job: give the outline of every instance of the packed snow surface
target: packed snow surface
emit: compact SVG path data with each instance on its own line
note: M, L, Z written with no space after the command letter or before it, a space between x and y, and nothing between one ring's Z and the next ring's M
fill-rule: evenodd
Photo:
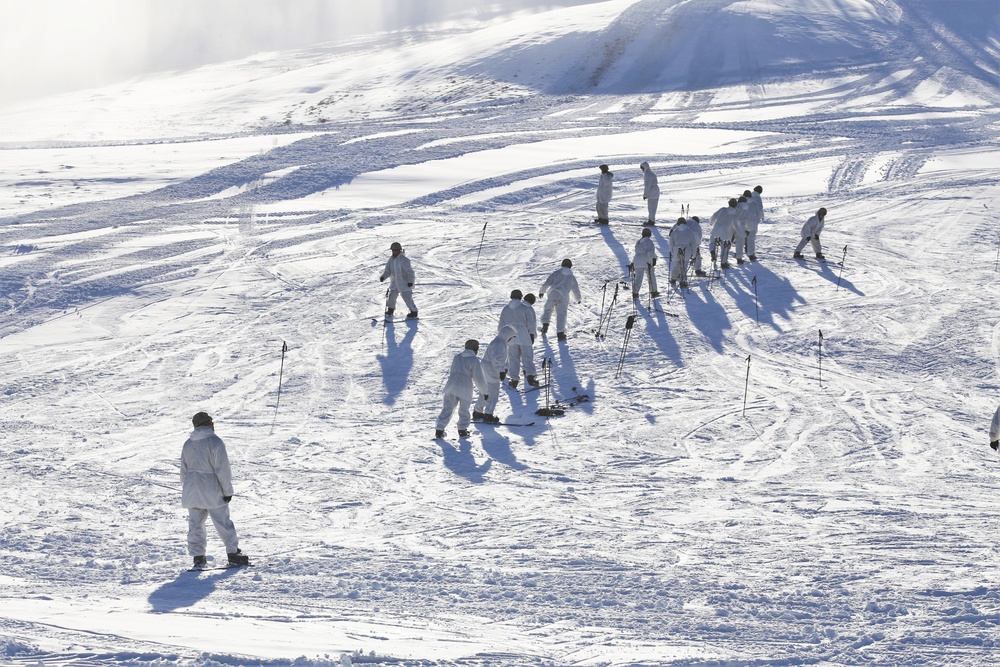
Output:
M995 2L922 0L613 0L379 35L172 73L0 108L0 426L0 665L908 665L1000 665L999 455L989 448L987 427L1000 398L998 171L1000 9ZM539 337L534 359L551 361L551 386L530 393L504 389L497 413L512 425L474 426L471 438L432 439L448 367L468 337L488 343L512 288L534 293L564 258L570 258L584 297L569 307L568 341ZM177 474L180 449L196 411L210 411L232 461L237 486L231 512L254 569L190 572ZM717 271L681 290L667 284L668 227L682 212L706 219L729 199L760 183L765 206L756 261ZM659 299L631 301L628 267L646 215L639 164L647 160L659 177ZM386 286L377 280L396 240L415 267L419 321L382 323ZM823 205L829 212L822 240L827 262L791 260L804 221ZM597 164L616 173L609 227L593 226ZM536 416L539 406L587 394L557 418ZM210 528L210 555L220 564L224 551Z

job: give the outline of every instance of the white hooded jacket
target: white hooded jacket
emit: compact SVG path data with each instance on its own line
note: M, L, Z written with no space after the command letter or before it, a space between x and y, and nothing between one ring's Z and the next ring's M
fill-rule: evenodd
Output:
M549 276L538 291L541 293L549 292L561 295L563 299L568 299L570 295L574 295L577 301L581 301L581 295L576 278L569 267L560 267Z
M613 174L610 172L602 172L600 176L597 192L597 202L605 204L611 201L613 194Z
M484 375L488 378L492 376L497 376L501 373L507 371L508 365L508 344L513 340L517 338L517 332L514 327L508 325L501 328L498 334L490 343L485 350L481 364L484 368Z
M824 221L820 219L817 215L814 215L807 220L802 229L801 235L803 239L810 238L818 236L825 226Z
M529 346L533 345L529 334L535 333L537 327L534 310L529 304L518 299L513 299L502 309L499 319L498 334L507 326L513 327L517 333L516 344Z
M735 235L736 225L736 208L728 206L721 208L712 215L710 221L712 225L710 243L714 245L715 239L721 239L723 243L727 241L732 241Z
M636 270L645 269L647 265L652 265L656 257L656 252L654 243L651 237L645 236L639 239L635 245L635 253L633 259L633 264Z
M391 278L390 282L390 286L394 289L401 292L413 290L410 286L415 282L415 276L409 259L401 252L398 256L390 257L381 276L382 279Z
M480 361L475 352L469 349L465 349L454 357L450 370L448 379L444 389L444 394L452 394L462 399L472 400L474 396L474 384L484 394L487 390L487 384Z
M183 446L180 467L180 478L182 486L182 507L187 508L212 509L226 505L223 496L228 497L234 495L230 464L224 443L209 426L198 426L191 434Z

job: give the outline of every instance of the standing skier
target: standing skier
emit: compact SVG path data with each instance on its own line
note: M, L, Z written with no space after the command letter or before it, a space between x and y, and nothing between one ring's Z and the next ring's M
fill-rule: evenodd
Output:
M214 432L214 422L206 412L199 412L192 417L194 429L183 445L180 464L180 477L182 488L182 506L188 510L188 531L187 542L189 554L193 557L195 568L207 565L206 553L207 539L205 528L206 519L210 517L226 548L229 566L244 566L249 564L249 558L240 551L237 532L231 519L228 505L234 494L230 464L224 442Z
M710 221L712 227L710 237L710 252L713 263L719 258L721 268L726 269L731 268L728 259L730 250L734 240L736 229L736 208L738 203L736 199L730 199L727 206L721 208L711 216Z
M472 416L473 420L479 420L489 423L499 423L500 419L494 415L495 408L498 402L501 382L508 369L508 347L511 341L517 338L517 332L513 326L507 325L500 328L498 335L492 340L485 350L481 364L486 384L475 404Z
M597 224L609 224L609 204L613 195L613 173L609 171L609 167L606 163L599 166L601 171L596 196Z
M527 383L532 386L538 386L532 346L537 325L534 309L529 304L522 300L522 291L514 289L511 293L511 299L501 312L498 325L498 334L507 326L513 327L517 335L509 344L508 353L508 373L510 386L515 389L518 385L522 368L525 374Z
M475 387L488 396L488 387L478 355L479 342L474 339L468 339L465 344L463 351L455 356L451 365L448 379L444 388L443 406L436 423L436 438L444 438L444 429L458 407L459 412L457 425L459 437L469 437L468 427L471 421L470 409L474 396Z
M644 186L643 199L647 202L648 218L644 224L649 225L655 225L657 207L660 194L660 190L658 186L658 179L651 169L648 162L645 161L641 163L640 168L644 175Z
M737 203L735 221L735 242L737 264L743 264L745 260L743 259L749 227L753 213L746 193L739 197Z
M391 321L397 298L400 294L408 308L407 319L418 319L418 311L412 297L412 290L415 280L415 275L409 260L403 253L401 243L393 242L390 247L392 255L386 263L384 271L380 277L380 282L390 278L389 292L386 304L385 318Z
M633 262L629 267L634 276L632 288L632 299L638 301L644 275L648 272L649 280L649 291L651 299L659 296L654 269L657 260L655 246L651 238L651 229L643 228L640 239L636 242Z
M679 282L681 288L688 287L687 277L692 258L698 251L695 233L685 218L680 217L669 233L670 249L670 284L674 285Z
M692 255L689 259L692 263L695 269L695 275L703 277L708 275L702 268L702 257L700 252L700 248L703 237L703 233L700 218L697 216L692 216L687 219L687 225L690 231L692 247Z
M757 261L755 243L757 233L760 223L764 220L763 203L761 198L762 190L762 186L757 185L749 196L750 205L752 213L751 220L747 230L747 248L748 258L752 261Z
M825 218L828 211L824 208L820 208L814 216L810 217L803 226L801 233L802 237L794 252L793 257L796 259L803 259L802 251L807 242L811 242L812 247L818 260L824 261L825 257L822 252L820 240L820 234L823 230L825 226Z
M549 276L540 288L539 297L544 297L545 291L550 293L543 310L541 334L546 335L553 310L557 313L557 337L559 341L567 340L565 331L569 298L573 295L579 303L582 299L577 281L572 271L572 262L569 258L562 260L561 267Z

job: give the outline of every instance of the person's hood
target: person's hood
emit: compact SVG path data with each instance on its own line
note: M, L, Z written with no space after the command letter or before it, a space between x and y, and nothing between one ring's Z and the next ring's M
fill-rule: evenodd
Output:
M649 165L648 161L644 161L640 164L640 168L644 171L648 170L649 169Z

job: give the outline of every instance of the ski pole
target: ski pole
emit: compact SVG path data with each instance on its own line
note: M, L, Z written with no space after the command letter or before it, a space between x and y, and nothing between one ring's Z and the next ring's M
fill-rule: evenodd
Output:
M843 255L840 269L838 277L837 287L837 291L839 291L843 269L846 262L847 246L845 245L843 249Z
M751 282L753 286L754 293L755 299L755 315L757 324L759 327L759 308L757 288L757 278L755 274Z
M601 336L601 331L604 323L605 313L605 306L607 291L607 287L610 281L605 280L602 290L601 317L597 328L595 332L595 337L600 338Z
M646 269L647 273L646 277L647 281L647 310L652 310L652 292L651 285L653 284L652 275L653 266L652 262L647 262L647 267Z
M743 416L745 416L748 388L750 368L750 363L751 357L749 354L747 358L747 371L746 378L744 399L743 406Z
M388 305L391 288L387 288L385 296L384 310L382 332L381 352L384 354L386 341L386 333L387 319L389 318L388 311L389 306Z
M601 338L605 338L610 324L612 310L617 300L617 296L621 285L621 283L616 283L614 292L608 306L607 316L603 320L604 324L604 328L600 335Z
M271 428L269 435L272 434L275 426L280 400L283 371L283 363L285 354L288 348L286 342L283 341L281 353L281 361L279 369L279 380L277 397L274 415Z
M481 239L478 250L475 268L477 273L477 277L479 277L479 262L482 248L488 223L488 219L484 224L482 232Z
M624 333L622 348L615 377L615 380L619 378L622 370L629 340L636 315L633 314L628 317L626 322L625 335Z
M819 378L819 383L822 387L822 355L823 335L821 330L819 330L818 345L818 356Z

